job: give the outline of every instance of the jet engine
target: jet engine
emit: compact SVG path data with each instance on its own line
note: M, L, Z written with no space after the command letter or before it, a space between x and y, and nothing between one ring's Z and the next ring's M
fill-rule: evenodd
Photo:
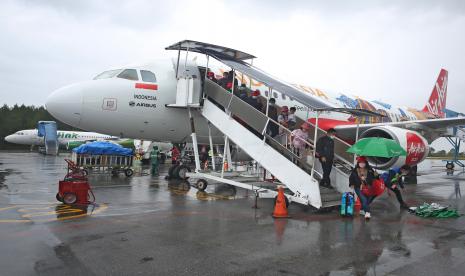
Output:
M374 167L380 169L388 169L394 167L399 167L405 164L412 166L416 165L424 160L427 156L429 152L429 144L425 138L417 132L396 127L390 126L381 126L377 127L374 127L367 130L361 134L360 138L375 137L381 137L394 140L400 144L407 152L407 156L402 156L389 158L377 157L367 157L370 164Z
M69 141L66 146L67 151L68 150L71 150L80 146L81 145L87 143L84 141Z

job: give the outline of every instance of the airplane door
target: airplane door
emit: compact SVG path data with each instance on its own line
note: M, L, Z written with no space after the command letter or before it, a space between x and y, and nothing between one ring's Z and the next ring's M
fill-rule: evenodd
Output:
M176 106L196 106L200 105L201 95L201 88L200 73L197 66L186 65L186 67L178 77L177 83Z

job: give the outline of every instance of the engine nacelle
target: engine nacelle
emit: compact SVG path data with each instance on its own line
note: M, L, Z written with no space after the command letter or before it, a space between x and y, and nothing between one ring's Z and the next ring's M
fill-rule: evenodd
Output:
M397 141L407 152L407 156L402 156L390 158L376 157L367 157L370 164L374 167L380 169L388 169L394 167L399 167L405 164L412 166L416 165L424 160L427 156L429 152L429 144L425 138L417 132L396 127L390 126L380 126L371 128L362 133L360 137L362 138L373 137L381 137Z
M87 143L84 141L69 141L66 146L67 151L68 150L71 150L80 146L81 145Z

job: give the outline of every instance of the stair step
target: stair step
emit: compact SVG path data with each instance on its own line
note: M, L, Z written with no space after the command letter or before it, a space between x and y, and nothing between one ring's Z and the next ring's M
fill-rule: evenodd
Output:
M340 200L338 201L328 201L322 202L322 208L335 207L340 206Z
M341 200L341 196L339 195L333 195L331 196L322 196L321 198L322 202L335 201L339 201Z

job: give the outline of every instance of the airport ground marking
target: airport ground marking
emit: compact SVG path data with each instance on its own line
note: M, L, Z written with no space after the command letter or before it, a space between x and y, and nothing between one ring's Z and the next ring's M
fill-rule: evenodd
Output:
M16 205L0 208L0 212L15 209L17 209L17 212L22 213L21 216L22 219L0 219L0 223L22 223L43 222L47 222L68 220L78 218L95 215L100 213L108 209L108 204L103 203L95 207L97 208L88 211L87 208L92 205L85 206L86 209L80 209L80 208L68 205L50 205L42 207L36 207L32 204L23 205L25 204ZM49 218L33 219L39 217L46 217L48 216L58 216ZM45 210L41 212L34 212L34 210ZM46 211L53 208L57 208L56 210ZM57 217L60 215L64 217Z

